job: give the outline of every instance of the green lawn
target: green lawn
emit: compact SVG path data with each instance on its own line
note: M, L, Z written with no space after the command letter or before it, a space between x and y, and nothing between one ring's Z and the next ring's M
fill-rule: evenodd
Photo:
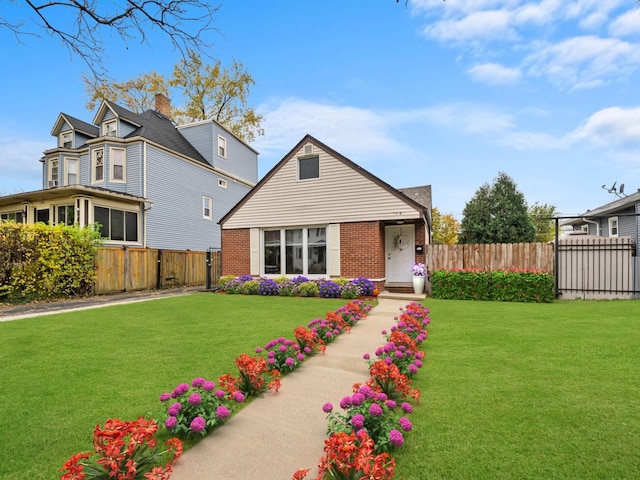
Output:
M422 399L412 416L415 427L405 447L398 452L396 475L404 480L447 479L640 479L640 303L629 301L592 302L564 301L548 304L532 304L448 301L428 299L425 303L431 310L430 336L424 345L427 353L425 366L417 375L415 385L422 390Z
M395 454L398 464L396 477L404 480L451 479L640 479L640 302L623 301L602 302L564 301L548 304L528 304L427 300L432 319L429 338L423 345L428 356L414 383L422 392L422 399L410 417L415 426L404 447ZM0 357L2 361L0 415L0 479L56 479L57 468L74 452L89 449L93 427L111 416L126 419L160 412L159 394L199 375L216 380L221 373L235 373L234 358L278 336L292 337L293 329L346 303L342 300L200 294L0 323Z
M0 397L0 480L58 479L57 470L74 452L90 450L93 427L111 417L132 420L143 414L161 412L159 395L199 375L215 381L223 373L238 374L233 360L241 353L253 353L256 347L282 335L293 339L293 329L338 308L345 300L202 294L192 295L0 323L0 363L2 367Z

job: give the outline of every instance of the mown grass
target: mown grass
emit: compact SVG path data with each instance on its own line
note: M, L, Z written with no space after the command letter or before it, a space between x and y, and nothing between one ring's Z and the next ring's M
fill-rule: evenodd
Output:
M90 450L93 427L111 417L132 420L142 415L162 412L158 395L199 375L215 381L223 373L238 374L233 360L241 353L253 353L255 348L278 336L293 338L293 329L338 308L346 300L197 294L0 323L0 363L2 367L0 395L0 478L4 480L47 479L60 478L57 470L74 452Z
M416 377L415 384L422 392L421 402L412 415L414 427L405 446L397 452L397 477L406 480L443 479L640 479L640 303L631 301L587 302L576 301L539 304L452 301L428 299L425 304L430 307L432 321L429 338L424 345L427 353L425 366Z

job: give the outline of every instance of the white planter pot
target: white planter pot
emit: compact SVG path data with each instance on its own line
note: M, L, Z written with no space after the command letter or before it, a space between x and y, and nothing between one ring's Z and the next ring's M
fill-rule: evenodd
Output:
M423 276L413 276L413 283L414 293L417 294L421 294L424 292L425 282L425 277Z

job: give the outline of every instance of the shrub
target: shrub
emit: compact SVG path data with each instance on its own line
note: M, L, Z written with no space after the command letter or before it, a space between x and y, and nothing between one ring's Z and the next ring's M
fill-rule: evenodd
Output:
M291 280L288 280L279 284L279 290L278 294L281 296L297 296L298 292L299 285Z
M272 340L265 345L264 350L266 351L267 363L270 369L275 369L279 371L283 374L289 373L299 366L305 359L304 355L300 350L298 343L294 341L280 337L280 338Z
M309 279L308 278L301 275L291 279L291 282L296 283L294 284L300 285L309 281Z
M362 294L362 288L357 284L353 282L349 282L341 287L341 298L350 299L354 299L359 298Z
M257 280L253 279L245 282L244 283L241 290L243 294L252 295L257 295L259 290L260 282Z
M367 296L371 296L374 294L375 286L373 282L367 278L363 277L358 277L351 282L359 286L362 290L362 295Z
M226 287L225 289L228 294L239 294L243 293L242 288L243 290L244 281L239 278L241 277L238 277L231 280L226 283Z
M317 297L319 294L319 287L317 283L310 281L305 282L299 285L298 290L299 294L304 297Z
M347 278L341 277L336 279L333 281L341 287L347 284L349 281Z
M277 283L279 285L288 281L289 281L289 278L285 276L280 276L273 279L273 281Z
M251 275L243 274L245 275L240 275L238 278L238 280L244 283L245 282L249 281L254 280L253 276Z
M341 289L339 285L335 282L329 280L321 284L319 288L319 296L322 298L340 298L341 293Z
M278 288L279 290L278 284L274 280L266 278L261 278L258 290L258 294L265 296L271 296L278 295Z
M218 282L218 285L221 290L225 290L227 289L227 285L230 281L235 280L235 276L233 275L224 275L226 276L221 276Z

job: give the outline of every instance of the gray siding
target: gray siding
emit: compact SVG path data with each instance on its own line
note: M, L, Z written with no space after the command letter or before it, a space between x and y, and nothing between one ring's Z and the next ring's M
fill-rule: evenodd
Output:
M218 224L219 219L248 192L249 188L240 183L229 180L227 190L218 186L218 175L206 167L173 157L167 153L149 145L147 151L147 189L146 196L153 206L147 213L147 246L154 248L204 250L210 247L220 248L220 228ZM203 218L203 196L212 198L213 205L213 220Z
M214 121L206 121L178 127L180 132L198 151L211 165L233 175L243 179L253 184L257 183L258 178L257 153ZM218 155L218 134L226 139L227 147L226 159Z

